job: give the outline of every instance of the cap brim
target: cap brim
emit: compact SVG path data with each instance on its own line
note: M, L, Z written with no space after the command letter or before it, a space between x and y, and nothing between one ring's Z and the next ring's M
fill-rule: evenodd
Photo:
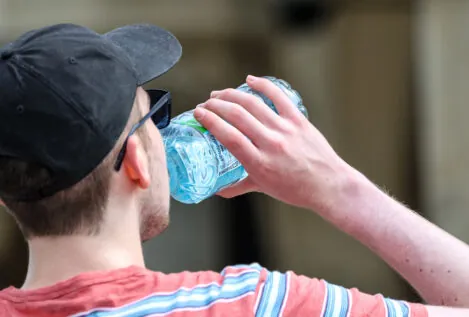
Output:
M103 35L124 50L130 59L137 74L138 84L142 85L162 75L172 68L179 60L182 54L182 49L181 45L174 35L167 31L157 26L146 24L137 24L135 25L130 25L115 29Z

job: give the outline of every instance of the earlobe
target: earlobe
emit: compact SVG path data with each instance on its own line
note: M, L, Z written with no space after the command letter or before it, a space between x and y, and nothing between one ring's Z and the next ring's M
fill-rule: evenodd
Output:
M141 188L144 189L148 188L150 185L150 176L148 163L148 158L144 149L139 139L134 136L130 136L127 141L126 153L123 160L123 167L128 178L134 183Z

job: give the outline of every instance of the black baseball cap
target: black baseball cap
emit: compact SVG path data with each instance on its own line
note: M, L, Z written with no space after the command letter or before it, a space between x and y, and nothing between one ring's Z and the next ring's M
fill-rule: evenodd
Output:
M0 198L20 201L33 201L48 197L77 183L98 166L115 145L126 126L134 101L137 88L163 74L177 63L182 53L181 45L171 33L154 25L142 24L125 26L104 34L99 34L89 28L72 24L59 24L31 31L0 49L0 156L13 158L41 165L48 169L52 177L50 182L36 189L24 188L14 195L0 191Z

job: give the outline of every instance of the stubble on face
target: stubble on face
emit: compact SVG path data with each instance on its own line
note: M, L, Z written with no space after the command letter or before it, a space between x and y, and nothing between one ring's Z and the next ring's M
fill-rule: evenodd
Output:
M140 227L141 240L146 241L162 233L169 226L169 204L170 200L169 193L169 180L167 172L165 153L162 137L154 124L150 120L142 127L143 133L142 137L149 164L149 170L151 177L151 182L150 186L145 192L141 202ZM149 99L147 94L142 90L144 94L141 99L143 103L142 112L146 114L149 110Z

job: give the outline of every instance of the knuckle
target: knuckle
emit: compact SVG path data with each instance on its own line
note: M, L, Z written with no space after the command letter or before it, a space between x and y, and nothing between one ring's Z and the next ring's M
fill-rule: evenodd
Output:
M240 97L238 101L240 106L246 109L251 109L258 106L263 103L262 99L257 95L251 92L251 93L242 92L242 96Z
M237 152L241 149L243 148L243 140L239 137L232 137L228 139L226 143L226 147L230 149L233 152Z
M205 102L205 107L210 110L211 109L213 109L217 104L217 100L215 99L210 99Z
M246 99L246 103L249 103L249 105L255 105L264 104L264 103L263 99L257 94L251 93L247 95Z
M277 153L281 153L286 152L287 144L287 142L285 142L284 137L280 135L278 135L273 137L272 137L270 141L270 145L272 150Z
M286 120L283 120L280 126L281 131L284 136L289 136L294 135L297 128L290 122Z
M242 120L244 115L243 109L237 105L233 105L229 110L229 114L231 118L231 120L235 121Z
M225 88L224 94L225 94L229 96L234 94L234 92L235 94L237 90L233 88L227 88L226 90Z
M266 179L273 173L275 173L275 169L271 163L264 159L262 160L260 160L257 166L256 170L259 176L265 180Z
M251 161L253 167L257 169L260 168L262 169L265 164L265 159L262 155L258 155L254 157L253 157Z
M231 88L227 88L222 91L218 97L218 99L228 100L232 98L235 92L235 89Z
M300 126L304 124L305 123L309 122L308 120L302 112L291 102L294 109L289 117L293 124Z
M264 91L269 93L270 94L281 91L281 89L275 84L270 80L266 78L262 78L262 81L260 81L260 88Z
M270 85L271 83L272 82L268 79L264 77L259 77L257 81L259 87L265 87Z
M210 130L211 130L214 124L214 121L213 117L210 112L208 112L204 114L203 117L198 116L194 116L197 121L201 123L204 127Z

